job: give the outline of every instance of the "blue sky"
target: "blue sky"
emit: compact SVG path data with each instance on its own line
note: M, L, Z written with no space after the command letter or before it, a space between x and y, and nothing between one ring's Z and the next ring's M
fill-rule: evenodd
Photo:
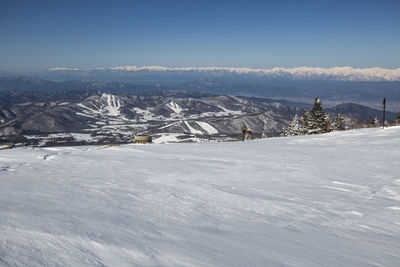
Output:
M171 67L200 66L248 67L261 68L310 66L315 67L327 67L338 66L400 68L400 1L367 1L342 1L338 0L324 1L170 1L38 1L0 0L0 70L21 72L28 71L38 71L54 67L76 67L85 68L127 65L159 65Z

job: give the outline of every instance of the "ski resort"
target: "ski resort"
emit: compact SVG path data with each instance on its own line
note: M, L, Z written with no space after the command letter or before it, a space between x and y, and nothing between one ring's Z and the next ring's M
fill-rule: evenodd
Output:
M312 267L400 267L400 1L391 0L369 1L346 0L324 1L206 1L158 0L140 1L0 0L0 267L45 266L123 266Z
M400 148L400 126L384 128L378 128L338 131L325 134L261 139L242 142L159 144L132 144L117 146L87 146L36 148L24 147L0 151L0 265L11 266L85 266L89 265L112 266L397 266L400 261Z

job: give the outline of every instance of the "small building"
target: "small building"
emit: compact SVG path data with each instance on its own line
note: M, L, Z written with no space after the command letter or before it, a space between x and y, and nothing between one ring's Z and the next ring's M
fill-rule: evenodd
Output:
M3 142L5 143L0 143L0 150L6 149L10 149L14 147L14 143L10 142Z
M151 143L152 141L152 136L148 135L136 135L135 138L135 143L139 143L144 144Z

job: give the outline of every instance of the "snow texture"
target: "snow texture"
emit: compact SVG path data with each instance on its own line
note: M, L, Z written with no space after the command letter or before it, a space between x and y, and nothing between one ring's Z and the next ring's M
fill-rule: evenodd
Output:
M202 128L209 134L218 134L218 130L213 127L213 126L206 122L197 121L197 124Z
M0 265L59 266L81 266L96 265L105 266L233 266L398 266L400 259L400 149L400 127L391 127L335 132L321 135L265 139L242 142L134 145L94 147L19 148L0 151Z
M102 98L105 97L107 98L107 108L110 115L111 116L116 116L120 115L120 113L119 109L121 106L119 99L116 99L116 96L114 95L107 94L103 94Z
M202 134L202 131L196 129L192 127L188 121L184 121L184 122L190 133L197 134Z
M168 105L165 105L177 114L181 114L182 110L182 108L176 103L172 101L166 104Z

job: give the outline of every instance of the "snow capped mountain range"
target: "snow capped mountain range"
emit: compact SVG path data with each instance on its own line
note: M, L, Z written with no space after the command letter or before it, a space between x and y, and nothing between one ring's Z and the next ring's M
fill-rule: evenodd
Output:
M394 69L387 69L378 67L368 68L355 68L347 66L343 67L321 68L306 67L286 68L280 68L278 67L270 69L222 67L175 67L153 66L118 66L109 68L97 68L85 69L73 68L55 67L48 70L52 72L102 72L143 73L147 72L155 74L160 73L179 74L192 73L206 74L218 76L223 75L249 75L259 77L278 79L301 80L327 80L350 81L400 81L400 68Z

